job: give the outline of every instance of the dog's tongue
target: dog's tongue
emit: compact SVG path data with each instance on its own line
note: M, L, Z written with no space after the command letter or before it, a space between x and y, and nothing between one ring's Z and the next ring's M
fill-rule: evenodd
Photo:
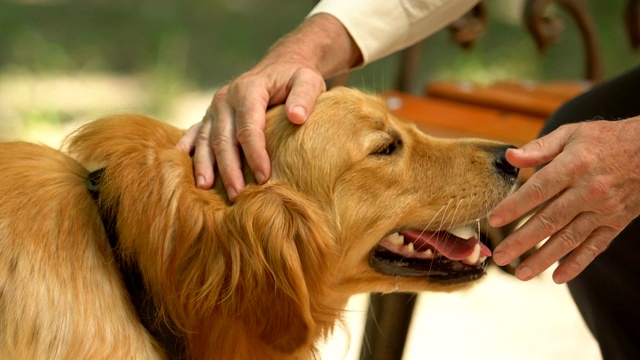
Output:
M406 230L399 233L404 236L405 241L409 241L414 243L414 248L419 249L423 247L429 246L434 248L444 256L452 260L463 260L468 258L473 251L476 244L480 244L482 256L491 256L491 250L482 243L474 236L469 239L464 239L456 236L451 233L445 231L431 232L425 232L414 230Z

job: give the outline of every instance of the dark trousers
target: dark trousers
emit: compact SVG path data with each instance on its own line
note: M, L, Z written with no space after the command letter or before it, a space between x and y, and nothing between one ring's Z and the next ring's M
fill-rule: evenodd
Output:
M598 342L604 359L640 359L640 218L636 218L612 243L606 251L600 255L575 279L568 284L572 296L590 330ZM611 120L618 120L640 115L640 66L610 81L605 82L565 104L549 119L541 134L546 134L564 124L594 119Z

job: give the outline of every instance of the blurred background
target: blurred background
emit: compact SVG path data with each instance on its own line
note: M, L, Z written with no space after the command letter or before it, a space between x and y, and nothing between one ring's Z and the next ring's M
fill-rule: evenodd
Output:
M200 120L212 96L218 88L255 64L274 41L297 25L314 5L315 0L188 0L0 0L0 141L19 139L40 142L57 147L64 136L84 122L103 115L125 112L143 113L185 128ZM436 307L420 307L415 323L427 327L415 331L407 358L455 359L464 356L497 359L535 359L598 358L597 350L563 287L551 284L548 275L524 285L501 273L496 273L488 283L469 293L432 296L427 302ZM413 92L420 94L426 81L443 79L489 83L501 80L537 81L584 78L585 64L583 45L574 22L560 8L551 6L549 11L566 18L564 29L556 44L541 55L522 24L523 0L485 0L488 18L486 33L468 50L454 44L449 30L441 31L425 41ZM638 64L639 54L632 50L624 28L623 18L627 0L591 1L585 3L595 21L603 62L603 73L605 80ZM378 92L393 88L400 60L397 54L353 72L348 85ZM365 296L353 299L350 351L345 349L346 343L326 351L326 358L355 358L360 345L361 327L367 303ZM488 312L486 306L501 311L498 315ZM336 336L346 342L347 335L339 331ZM426 310L430 319L420 320Z
M314 0L281 1L271 0L136 0L0 0L0 141L14 138L37 139L50 134L52 145L60 138L51 132L61 128L67 130L82 121L107 113L127 111L141 112L186 126L199 120L207 107L202 98L210 98L216 89L254 65L274 41L297 25L315 4ZM531 80L580 79L584 72L583 45L574 22L570 18L565 21L565 31L543 57L538 53L533 40L522 25L522 0L485 0L489 20L486 33L468 50L453 43L450 31L443 30L426 40L422 49L421 63L415 83L417 93L427 80L454 79L486 83L507 79ZM638 54L632 51L622 22L627 0L594 1L585 1L595 21L603 60L605 79L637 64ZM350 78L349 85L381 92L394 86L399 56L393 55L355 72ZM550 11L565 16L561 9L551 6Z

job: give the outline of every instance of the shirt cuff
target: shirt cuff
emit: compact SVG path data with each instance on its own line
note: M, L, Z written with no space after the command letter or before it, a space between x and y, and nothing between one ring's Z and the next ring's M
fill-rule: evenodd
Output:
M480 0L321 0L307 16L307 18L320 13L326 13L332 15L340 21L349 33L360 50L365 65L397 51L408 47L431 35L457 19L470 10Z

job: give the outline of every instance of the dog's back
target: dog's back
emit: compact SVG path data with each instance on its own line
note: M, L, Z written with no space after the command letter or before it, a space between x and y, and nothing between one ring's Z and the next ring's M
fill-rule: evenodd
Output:
M86 184L87 170L71 158L53 149L33 144L17 142L0 144L0 359L52 359L51 355L55 353L55 359L91 359L160 358L153 341L136 318L118 274L96 205L90 195Z

